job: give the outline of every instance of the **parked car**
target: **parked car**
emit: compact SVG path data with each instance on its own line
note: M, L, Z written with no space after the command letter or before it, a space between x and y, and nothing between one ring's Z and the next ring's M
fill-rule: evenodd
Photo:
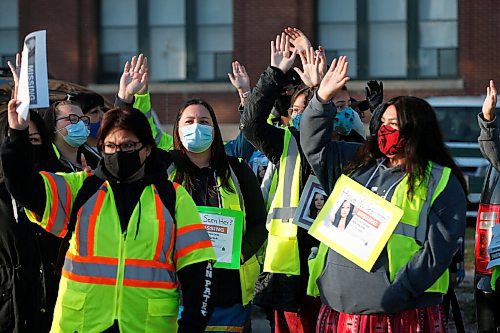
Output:
M478 139L480 130L477 121L477 115L480 111L484 100L484 96L438 96L425 99L433 106L440 124L445 142L451 153L455 162L461 169L467 182L468 188L468 198L469 202L467 211L467 215L469 223L473 224L477 217L477 212L484 180L489 163L482 155L479 148Z
M489 166L486 176L479 206L476 226L475 243L475 266L474 279L476 306L476 311L478 326L478 332L500 332L500 292L491 290L490 282L492 270L486 268L490 260L487 250L492 237L492 227L500 222L500 172L491 166Z

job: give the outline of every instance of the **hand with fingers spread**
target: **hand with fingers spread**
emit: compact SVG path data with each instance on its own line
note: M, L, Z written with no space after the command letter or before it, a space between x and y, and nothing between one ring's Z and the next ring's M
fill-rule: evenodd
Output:
M244 100L247 96L250 91L250 80L249 76L246 71L245 67L237 61L232 62L232 74L228 72L228 76L232 85L236 88L239 94L241 104L243 105Z
M319 46L317 51L316 52L316 56L319 57L319 62L321 78L323 78L326 73L328 69L327 61L325 51L323 47L321 46Z
M148 75L147 68L147 58L140 54L138 57L134 56L129 64L128 60L124 66L124 70L120 79L120 84L118 96L120 99L124 100L129 103L133 101L133 96L137 93L143 90L147 84Z
M16 110L17 108L21 103L21 101L16 99L11 99L8 104L8 123L10 128L18 130L24 130L28 128L29 117L29 113L28 111L27 119L25 120L18 114Z
M319 86L321 82L322 77L320 71L320 60L314 51L313 47L309 47L308 49L302 52L298 52L302 63L302 69L295 67L294 70L298 73L305 85L311 88Z
M312 46L309 40L304 33L300 30L296 28L295 28L288 27L283 30L290 39L290 43L292 44L291 52L292 51L296 50L298 54L299 52L304 51L308 49Z
M290 40L288 36L284 33L276 36L276 41L271 41L271 66L278 68L285 74L292 66L296 56L296 52L294 49L293 53L290 48Z
M19 83L20 74L21 68L21 54L17 52L16 57L15 66L9 61L8 60L8 65L12 73L14 82L14 89L12 93L12 98L17 98L17 94Z
M487 88L487 92L482 108L482 113L484 120L488 121L492 121L495 117L495 111L497 100L497 91L493 80L489 80L489 85Z
M348 67L347 56L341 56L338 61L334 59L329 69L322 80L319 88L317 94L319 100L323 103L330 101L333 97L347 82L350 79L347 75Z

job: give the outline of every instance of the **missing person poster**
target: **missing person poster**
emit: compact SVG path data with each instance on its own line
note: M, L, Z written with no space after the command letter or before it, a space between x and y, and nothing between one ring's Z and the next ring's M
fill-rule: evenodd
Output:
M308 179L304 188L296 211L293 219L293 223L307 230L309 230L312 224L322 209L326 202L327 198L326 194L322 188L316 176L311 175Z
M372 192L343 174L337 182L333 191L326 203L309 230L310 234L324 243L337 252L367 271L370 271L397 225L403 214L401 209Z
M221 208L214 207L198 206L198 210L203 224L209 235L217 258L214 268L239 269L240 265L241 249L243 229L243 212Z
M41 108L49 106L48 81L46 51L46 30L41 30L28 34L25 38L21 58L21 67L17 97L21 102L16 111L26 120L29 108Z
M487 270L495 266L499 266L500 264L500 224L496 224L492 229L492 233L493 233L491 241L487 249L488 253L490 257L490 261L487 266Z

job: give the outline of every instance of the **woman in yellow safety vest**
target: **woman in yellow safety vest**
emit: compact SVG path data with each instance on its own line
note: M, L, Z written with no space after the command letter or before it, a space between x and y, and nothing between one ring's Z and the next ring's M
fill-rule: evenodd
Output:
M209 223L206 227L210 228L218 261L230 261L228 255L236 260L236 265L231 268L214 265L214 286L215 308L207 327L207 332L219 331L230 332L249 332L251 327L251 304L256 280L260 272L260 266L255 255L267 237L265 225L267 213L256 176L245 162L237 158L226 155L221 134L213 108L205 100L193 99L184 103L177 115L173 133L174 150L170 151L171 160L169 170L170 178L183 185L192 196L205 223L207 209L222 219L228 214L238 213L243 217L241 221L242 232L237 237L235 232L228 232L226 228L217 229L217 225ZM224 246L233 241L241 242L241 251ZM219 241L226 236L225 243ZM219 257L226 254L224 258Z
M441 304L444 295L448 289L449 278L448 269L465 229L466 192L464 178L445 147L435 113L430 105L420 98L404 96L396 97L387 102L374 113L370 127L371 137L365 144L353 147L347 143L330 141L332 129L331 123L337 111L330 101L349 78L346 76L348 65L345 57L341 57L337 65L336 59L323 79L317 92L304 112L302 120L301 143L305 155L327 194L331 193L341 172L365 188L358 193L357 198L364 192L367 197L375 193L385 199L383 205L401 209L403 214L372 268L367 271L334 250L322 243L315 258L311 263L309 294L320 295L323 303L317 325L317 332L418 332L447 332L447 320ZM353 211L353 216L342 234L352 237L369 223L363 224L363 210L358 205ZM332 211L345 200L342 193L331 207Z
M2 159L8 190L28 211L28 217L46 230L60 237L71 235L69 247L66 253L51 332L160 332L203 332L212 310L212 261L215 257L209 236L202 224L194 202L183 187L167 180L164 170L156 155L155 143L147 119L139 110L109 110L102 119L97 145L103 157L93 174L87 171L56 174L45 172L36 173L26 153L29 146L27 123L15 112L19 101L10 100L8 110L10 136L2 148ZM184 310L179 320L180 284L183 288L182 299Z

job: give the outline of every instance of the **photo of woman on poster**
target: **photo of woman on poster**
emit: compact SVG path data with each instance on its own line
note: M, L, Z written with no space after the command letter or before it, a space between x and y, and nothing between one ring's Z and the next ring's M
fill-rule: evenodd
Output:
M316 219L317 216L319 212L323 207L326 201L326 196L319 192L316 192L313 197L310 204L309 209L308 217L312 219L312 220Z
M343 231L351 220L353 216L353 210L354 206L347 200L345 200L335 214L333 221L331 221L331 226L333 226L339 229L339 231Z

